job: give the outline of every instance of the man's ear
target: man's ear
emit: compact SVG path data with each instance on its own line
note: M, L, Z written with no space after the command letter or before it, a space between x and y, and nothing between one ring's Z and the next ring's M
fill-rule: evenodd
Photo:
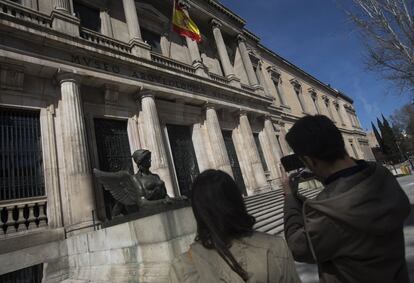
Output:
M317 166L316 161L316 160L308 156L302 156L301 158L304 164L310 169L315 168Z

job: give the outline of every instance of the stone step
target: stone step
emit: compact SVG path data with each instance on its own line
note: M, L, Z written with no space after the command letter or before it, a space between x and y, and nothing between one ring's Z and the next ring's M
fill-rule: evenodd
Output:
M245 198L246 207L249 213L256 218L256 222L254 226L255 230L271 234L278 234L283 232L283 211L284 199L282 190L278 189L273 191L268 192ZM320 193L321 189L300 189L300 193L308 198L313 198Z

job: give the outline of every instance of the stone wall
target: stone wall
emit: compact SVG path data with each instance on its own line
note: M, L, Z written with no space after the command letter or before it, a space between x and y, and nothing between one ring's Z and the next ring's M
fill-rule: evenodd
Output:
M65 281L70 282L158 282L167 282L170 262L178 255L185 251L194 239L196 227L191 208L183 208L143 218L103 229L74 236L62 241L58 241L2 255L2 258L8 258L7 264L0 266L0 274L9 272L44 262L44 277L43 282L54 283Z

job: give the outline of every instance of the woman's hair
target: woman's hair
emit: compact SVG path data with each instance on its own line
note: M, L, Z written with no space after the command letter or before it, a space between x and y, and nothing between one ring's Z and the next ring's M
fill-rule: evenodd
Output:
M206 249L215 249L234 271L247 281L248 277L246 272L235 259L229 250L233 239L249 236L252 234L255 221L254 217L248 214L240 191L235 182L227 173L217 170L206 170L195 178L192 187L191 201L194 214L197 224L197 239Z

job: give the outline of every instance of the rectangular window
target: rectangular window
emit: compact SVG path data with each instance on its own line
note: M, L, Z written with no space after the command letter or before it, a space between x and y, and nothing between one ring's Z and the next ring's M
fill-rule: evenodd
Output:
M306 112L304 103L302 95L302 93L301 89L295 89L295 92L297 96L301 109L304 112Z
M0 200L5 200L27 198L45 195L43 172L42 147L41 141L40 122L39 112L0 108Z
M254 138L259 155L264 171L268 171L268 168L264 155L260 142L259 135L258 133L253 133Z
M316 96L312 96L312 100L315 108L316 113L319 114L320 114L320 112L319 107L317 102L317 98Z
M276 135L277 140L280 151L283 157L285 154L282 147L280 142L280 138L279 135Z
M357 153L356 149L353 143L354 142L350 142L350 145L353 152L355 158L358 159L359 157Z
M34 266L33 266L22 269L12 272L1 275L0 276L0 282L8 282L12 283L15 282L24 283L28 282L33 283L40 283L42 282L43 272L43 264L39 264Z
M156 52L157 53L162 54L161 44L160 43L161 37L160 35L156 33L151 31L144 28L141 28L141 30L142 36L144 41L152 47L152 51Z
M272 79L273 84L274 84L279 102L282 105L286 105L283 94L281 89L280 89L281 87L278 80L274 79Z
M100 12L99 9L93 8L85 5L77 1L74 1L73 5L75 14L80 20L80 24L81 26L94 31L99 32L100 32L101 28Z
M339 105L335 105L335 108L341 123L341 124L345 124L344 123L341 112L340 111Z

